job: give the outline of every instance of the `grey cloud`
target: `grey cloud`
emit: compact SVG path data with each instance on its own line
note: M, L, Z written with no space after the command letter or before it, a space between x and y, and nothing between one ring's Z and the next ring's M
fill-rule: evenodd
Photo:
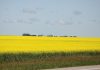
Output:
M73 14L78 16L79 15L83 14L82 13L81 11L74 11Z
M15 22L20 23L31 24L29 23L32 23L27 20L23 19L19 19Z
M5 20L1 20L3 24L4 23L15 23L14 20L8 19L3 19Z
M47 21L46 24L55 25L72 25L74 23L71 21L67 21L60 19L61 20L53 21Z
M97 20L95 19L89 21L93 22L97 22Z
M94 23L99 24L100 22L100 21L96 19L87 20L91 23L93 23L96 24Z
M23 13L34 14L38 13L37 12L36 10L28 9L23 9Z
M82 24L81 20L80 22L79 20L78 24Z
M40 20L36 18L30 18L29 21L34 22L39 22Z
M36 8L36 10L43 10L43 8Z
M55 22L53 21L46 21L45 24L51 25L55 25Z
M73 24L72 21L67 21L60 19L62 20L58 20L57 23L61 25L69 25Z
M17 23L24 23L31 24L35 22L39 22L40 20L36 18L29 18L25 19L19 19L18 18Z
M65 25L71 25L75 23L72 22L66 22Z
M65 21L61 19L56 22L59 24L64 25L65 23Z
M50 24L50 21L46 21L45 24Z
M71 16L69 20L72 21L73 19Z
M17 23L23 23L25 22L21 19L19 19L18 18Z

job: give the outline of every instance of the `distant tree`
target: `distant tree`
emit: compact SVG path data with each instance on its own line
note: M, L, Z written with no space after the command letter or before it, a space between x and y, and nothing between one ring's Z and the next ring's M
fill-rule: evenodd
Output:
M65 36L62 37L69 37L65 35Z
M55 35L54 35L53 37L59 37Z
M31 36L31 35L27 33L25 33L21 35L25 36Z
M76 37L78 36L74 36L72 37Z
M78 37L76 36L68 36L71 37Z
M30 35L33 36L38 36L36 35Z
M74 36L70 36L68 37L72 37Z
M53 35L46 35L49 37L53 37Z
M45 36L43 35L37 35L40 36Z

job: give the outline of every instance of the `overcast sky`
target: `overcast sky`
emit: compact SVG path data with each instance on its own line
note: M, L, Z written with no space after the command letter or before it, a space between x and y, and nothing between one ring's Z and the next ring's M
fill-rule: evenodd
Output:
M0 35L22 35L23 33L38 34L49 35L47 34L60 35L73 35L87 37L100 37L100 0L0 0Z

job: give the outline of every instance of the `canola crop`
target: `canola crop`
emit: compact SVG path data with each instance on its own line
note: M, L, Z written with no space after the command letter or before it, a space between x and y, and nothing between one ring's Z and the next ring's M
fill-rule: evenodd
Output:
M37 52L35 53L40 52L63 52L61 51L66 52L71 52L86 51L100 51L100 38L86 38L74 37L76 38L72 37L48 37L44 36L40 37L36 36L0 36L0 53L12 53L27 52Z

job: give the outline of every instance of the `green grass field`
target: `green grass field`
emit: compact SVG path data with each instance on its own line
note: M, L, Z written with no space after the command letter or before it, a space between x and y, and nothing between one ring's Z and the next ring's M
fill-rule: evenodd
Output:
M16 53L18 54L12 53L8 53L0 54L0 70L36 70L45 69L54 68L69 67L76 66L91 65L95 65L100 64L100 52L98 51L94 51L90 52L92 51L88 52L90 51L87 51L83 52L75 52L77 53L73 52L68 52L70 53L62 52L57 52L53 53L55 52L51 53L50 52L48 53L18 53L20 54Z

